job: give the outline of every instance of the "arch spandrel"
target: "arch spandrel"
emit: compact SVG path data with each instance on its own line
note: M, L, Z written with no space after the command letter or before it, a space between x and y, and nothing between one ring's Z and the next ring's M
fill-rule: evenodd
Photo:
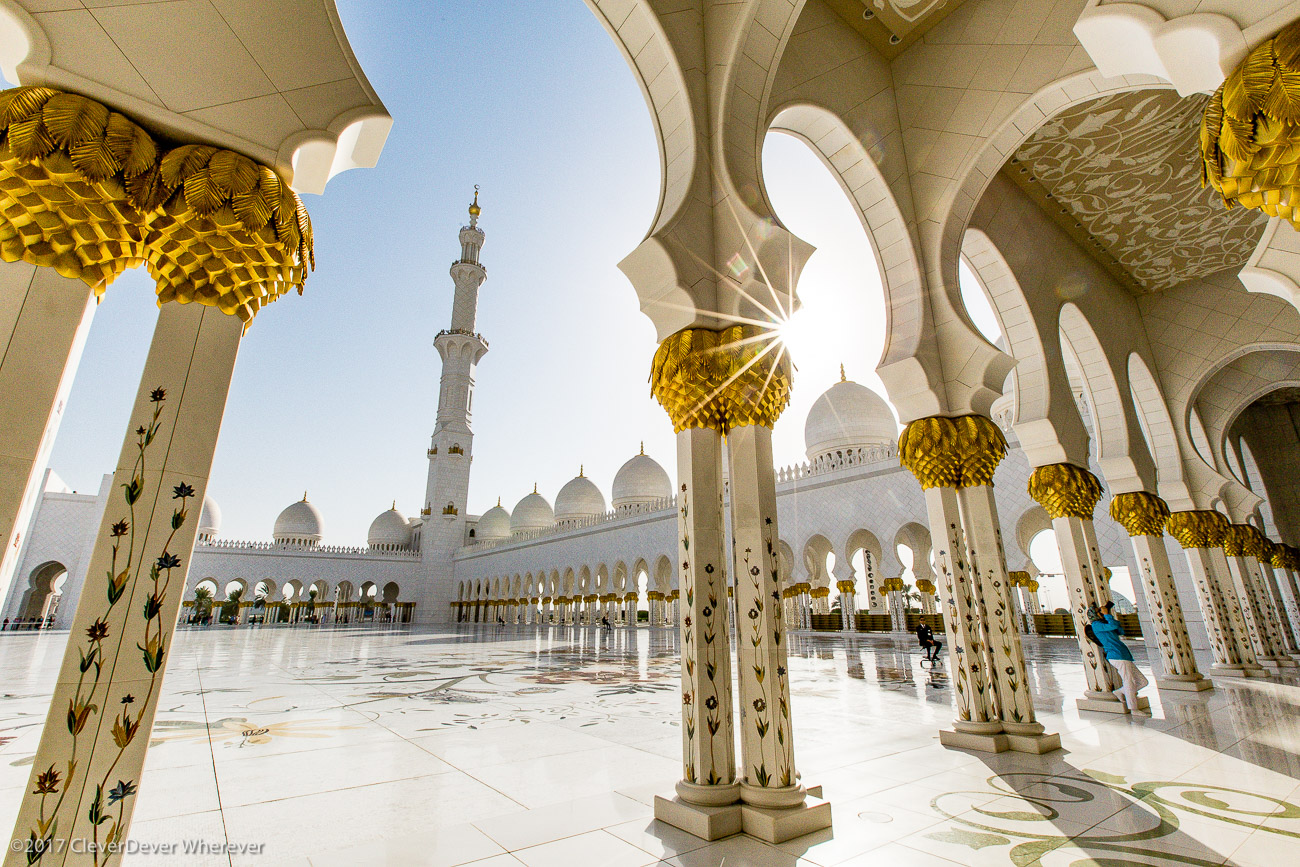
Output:
M1132 390L1129 383L1126 347L1113 345L1109 348L1101 341L1088 318L1076 304L1068 302L1060 307L1059 325L1062 336L1069 344L1078 359L1094 416L1098 441L1096 460L1112 493L1153 490L1156 486L1155 463L1147 448L1132 400Z
M983 287L1016 365L1013 377L1016 413L1013 422L1020 443L1032 465L1066 462L1085 463L1089 437L1077 411L1060 355L1061 349L1057 324L1058 303L1053 299L1035 298L1026 293L1015 270L986 230L997 224L991 200L984 200L972 219L972 227L966 230L962 252Z
M228 148L275 167L300 192L321 193L332 176L350 168L375 166L393 121L351 50L333 1L279 0L243 14L237 5L225 5L221 13L209 5L154 3L112 5L95 9L64 9L55 14L28 11L16 0L0 0L0 66L9 82L55 86L73 90L131 114L155 130L181 141L202 141ZM163 61L178 45L188 47L185 64ZM88 40L87 32L99 32L108 38Z
M1182 459L1177 436L1161 387L1152 374L1147 363L1139 353L1133 352L1129 357L1127 368L1130 392L1141 429L1155 463L1157 476L1157 493L1168 502L1184 502L1190 499L1184 480Z

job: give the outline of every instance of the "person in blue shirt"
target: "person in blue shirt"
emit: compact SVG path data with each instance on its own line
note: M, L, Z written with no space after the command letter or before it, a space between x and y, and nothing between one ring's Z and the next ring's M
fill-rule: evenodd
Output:
M1140 712L1138 705L1138 692L1149 683L1136 666L1131 653L1121 638L1123 630L1113 612L1114 602L1108 601L1102 607L1090 606L1088 610L1089 624L1107 660L1119 673L1124 683L1119 697L1129 713Z

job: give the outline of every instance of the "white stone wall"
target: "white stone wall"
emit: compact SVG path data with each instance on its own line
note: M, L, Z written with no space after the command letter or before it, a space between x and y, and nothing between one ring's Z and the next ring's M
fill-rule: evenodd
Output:
M62 564L68 573L53 625L57 629L70 628L94 542L94 536L110 494L112 475L105 475L97 495L45 490L39 499L31 521L24 533L18 567L0 615L12 621L22 615L25 595L34 575L50 562ZM46 470L46 488L52 471Z

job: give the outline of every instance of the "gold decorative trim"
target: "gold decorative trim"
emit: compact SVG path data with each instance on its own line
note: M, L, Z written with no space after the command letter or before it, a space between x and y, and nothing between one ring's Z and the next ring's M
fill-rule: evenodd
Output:
M1102 493L1101 482L1088 470L1069 463L1057 463L1036 468L1029 479L1028 494L1044 508L1052 519L1071 517L1090 520Z
M828 598L830 594L830 587L817 587L811 589L809 592L810 597L814 599Z
M851 580L842 580L837 582L836 588L839 592L845 594L850 594L855 592L855 582Z
M250 322L261 307L294 289L300 292L314 261L311 221L301 200L273 170L235 152L205 145L182 145L168 149L130 119L89 98L44 87L19 87L0 92L0 258L51 267L67 278L81 279L99 295L123 270L144 263L155 280L159 302L197 302Z
M1263 552L1263 546L1264 536L1255 528L1247 524L1239 524L1233 523L1228 526L1221 541L1222 548L1227 556L1247 556L1260 558Z
M1022 586L1026 586L1031 579L1030 574L1026 571L1008 571L1009 585L1013 587Z
M895 577L886 579L882 581L878 589L878 593L885 594L896 591L905 591L907 587L906 583L899 577Z
M792 365L784 345L778 345L776 333L772 329L749 325L738 325L719 330L688 328L671 335L660 344L653 358L650 376L651 393L670 415L676 433L688 429L710 429L725 433L734 428L749 425L772 427L790 401Z
M1250 53L1216 91L1205 107L1200 139L1203 162L1203 182L1221 193L1227 207L1237 204L1288 220L1300 230L1300 27L1300 22L1287 26Z
M900 463L914 474L924 489L939 487L969 487L993 484L994 471L1008 450L1002 431L987 417L976 415L953 417L936 416L915 420L906 426L899 440Z
M1159 496L1143 491L1116 494L1112 499L1109 509L1110 516L1124 527L1131 537L1142 536L1163 536L1170 511L1167 505Z
M919 592L925 594L932 594L936 592L936 585L930 580L925 578L916 580L916 587Z
M1221 513L1211 510L1190 510L1171 513L1167 519L1166 528L1167 532L1176 539L1184 549L1217 547L1222 544L1229 522Z

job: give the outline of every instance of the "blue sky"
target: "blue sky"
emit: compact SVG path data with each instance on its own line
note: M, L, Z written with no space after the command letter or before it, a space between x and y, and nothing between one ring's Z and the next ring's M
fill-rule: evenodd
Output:
M338 0L351 46L396 121L378 167L338 175L323 195L306 197L315 227L317 266L302 297L291 295L264 310L246 336L233 383L209 491L224 510L222 537L267 540L277 512L307 491L324 515L327 544L364 544L368 524L394 500L408 516L422 506L440 369L431 339L449 323L452 285L448 273L474 184L481 184L488 280L481 291L478 326L491 345L477 372L470 511L482 512L501 496L507 508L537 485L550 498L582 465L607 495L614 472L641 444L673 473L673 436L665 414L650 397L646 380L655 334L616 263L641 241L656 206L659 168L649 115L639 90L610 38L582 2L386 3ZM803 460L802 428L807 409L846 364L850 377L881 390L873 374L884 336L884 310L876 267L865 235L837 184L802 143L774 134L765 147L765 173L774 207L790 229L818 247L798 287L804 306L791 338L797 371L794 403L775 428L777 462ZM117 455L156 314L150 278L138 271L121 277L100 304L50 465L72 486L92 492Z

